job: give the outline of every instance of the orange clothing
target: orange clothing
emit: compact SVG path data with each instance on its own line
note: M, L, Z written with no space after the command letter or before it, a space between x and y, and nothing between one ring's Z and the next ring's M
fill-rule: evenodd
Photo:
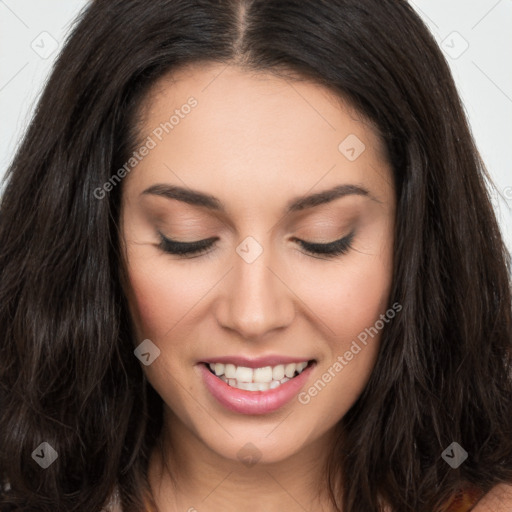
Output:
M471 511L478 501L482 498L484 493L480 490L476 488L470 488L463 490L453 497L446 505L445 512L467 512Z
M443 508L443 512L470 512L472 509L483 496L483 492L476 488L467 488L469 489L462 490L446 503L445 508ZM147 512L154 512L154 509L150 506L147 500L145 510Z

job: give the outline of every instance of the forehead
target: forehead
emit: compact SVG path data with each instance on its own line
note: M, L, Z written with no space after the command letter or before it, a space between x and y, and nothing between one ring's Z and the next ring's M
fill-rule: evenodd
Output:
M139 143L152 139L154 147L129 176L127 186L141 188L162 181L210 191L216 196L245 197L259 191L270 201L274 198L285 202L286 197L304 193L318 185L319 190L344 182L373 188L375 195L384 200L391 180L383 143L374 126L341 98L324 87L309 81L285 79L268 73L247 71L236 67L211 63L186 67L159 80L152 88L142 104L139 130Z

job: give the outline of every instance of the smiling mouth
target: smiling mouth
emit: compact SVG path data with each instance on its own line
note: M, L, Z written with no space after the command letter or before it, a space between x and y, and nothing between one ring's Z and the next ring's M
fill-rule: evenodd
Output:
M231 387L243 390L252 391L266 391L277 388L288 381L298 376L307 368L314 364L316 360L310 360L297 363L282 364L274 366L267 366L259 368L253 368L221 363L203 363L210 372Z

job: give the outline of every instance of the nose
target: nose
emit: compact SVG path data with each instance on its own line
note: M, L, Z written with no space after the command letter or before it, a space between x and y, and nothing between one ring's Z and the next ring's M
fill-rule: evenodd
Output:
M222 294L217 310L217 321L223 327L236 332L246 340L255 340L263 338L269 333L284 328L292 323L296 312L293 292L286 281L287 277L280 274L279 268L272 259L271 251L263 250L262 254L254 261L249 263L236 253L233 262L234 269L229 273L222 289Z

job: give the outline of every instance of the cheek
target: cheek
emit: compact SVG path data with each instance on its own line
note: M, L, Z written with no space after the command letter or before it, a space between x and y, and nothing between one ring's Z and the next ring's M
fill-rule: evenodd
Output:
M166 258L149 254L144 250L130 256L128 271L131 297L130 306L139 341L150 339L160 350L160 354L153 364L142 368L151 384L169 406L182 410L179 381L184 382L184 370L187 365L182 363L189 358L190 341L189 322L195 323L193 308L202 294L198 281L190 280L190 275L175 269L169 271L170 265Z
M333 349L337 344L341 350L344 344L349 343L367 328L371 327L387 309L392 279L392 260L390 248L386 247L384 251L378 255L356 253L353 258L342 260L339 265L332 266L321 275L312 271L310 279L304 281L303 295L308 298L307 303L316 312L326 325L326 337L332 341Z
M154 342L160 338L164 332L166 323L169 330L172 320L172 308L165 308L168 303L176 304L172 287L166 287L154 272L149 273L144 271L144 267L131 264L129 275L132 294L131 303L132 314L137 325L138 334L145 338L149 338Z
M140 336L151 339L158 345L165 336L190 309L199 292L189 278L185 280L183 272L169 272L169 263L156 261L154 257L146 257L142 254L131 256L128 271L130 281L131 295L130 301L132 313Z
M327 349L324 357L319 366L316 380L299 395L299 402L306 405L311 415L322 419L324 425L334 425L352 406L364 390L375 365L382 332L381 315L385 315L388 308L389 294L391 282L391 261L387 258L375 258L365 261L363 258L330 276L325 274L323 281L324 285L311 294L308 303L313 311L318 312L324 326L324 337Z
M303 403L311 402L311 407L321 416L335 422L352 406L362 392L373 370L376 360L383 328L386 324L381 321L381 315L386 315L389 307L389 296L392 280L392 236L386 241L382 241L379 251L373 250L368 245L353 253L353 257L340 260L340 264L318 273L311 273L307 283L308 305L322 321L326 352L319 366L318 379L303 397Z
M389 291L389 279L377 268L361 268L354 271L342 273L341 278L329 280L329 284L323 287L320 294L316 296L316 300L319 305L318 311L322 312L322 318L325 318L328 325L336 335L345 338L349 335L357 335L361 330L374 324L378 317L386 308Z

